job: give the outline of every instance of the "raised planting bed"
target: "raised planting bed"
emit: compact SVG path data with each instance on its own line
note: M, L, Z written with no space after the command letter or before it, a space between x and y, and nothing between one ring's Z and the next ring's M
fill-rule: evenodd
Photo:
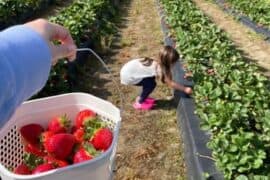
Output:
M270 2L262 0L263 1L256 1L236 0L225 0L227 1L221 0L217 0L225 4L225 6L231 9L239 14L247 16L251 20L255 22L261 26L266 26L264 27L270 28Z
M195 104L192 98L183 93L184 92L173 90L174 100L177 104L177 119L179 127L180 133L184 143L185 162L187 167L188 178L192 180L217 179L223 179L223 175L217 171L214 161L211 157L211 151L206 146L206 144L209 140L209 135L207 132L200 130L200 121L197 115L194 114L195 108ZM170 37L170 33L169 26L165 20L165 15L163 9L159 5L157 0L158 9L161 20L161 28L163 32L164 36L164 44L175 47L176 42ZM188 80L184 78L185 72L183 68L182 59L174 66L173 73L173 78L176 82L192 87L194 82Z
M263 6L265 5L263 1L253 1L251 2L242 0L238 1L231 1L232 4L236 4L233 7L229 2L222 0L215 0L215 1L220 8L224 11L229 14L230 14L240 21L243 24L251 29L257 33L262 35L266 38L263 38L268 42L270 42L270 24L269 26L270 20L270 16L269 12L265 13L270 8L270 4L268 2L267 6ZM247 12L251 12L249 13L243 13L240 11L234 9L238 9L243 7L243 11ZM250 3L254 3L255 4L250 4Z
M190 102L191 100L182 97L180 101L179 112L183 126L190 127L192 129L184 131L187 147L194 147L187 150L191 153L185 157L194 157L187 165L193 169L189 169L190 179L202 178L209 175L212 178L220 179L222 173L224 179L269 179L270 175L270 153L269 149L270 141L270 107L269 80L259 72L257 66L249 62L245 58L223 31L217 28L195 5L191 0L170 0L172 1L160 0L166 16L166 23L170 29L170 33L176 42L176 47L181 54L188 71L193 73L192 79L195 85L193 94L194 104ZM202 143L212 150L211 155L207 149L196 149ZM214 163L221 174L212 166L207 163ZM207 161L199 167L195 163ZM205 139L202 132L206 135ZM189 125L185 125L188 121Z

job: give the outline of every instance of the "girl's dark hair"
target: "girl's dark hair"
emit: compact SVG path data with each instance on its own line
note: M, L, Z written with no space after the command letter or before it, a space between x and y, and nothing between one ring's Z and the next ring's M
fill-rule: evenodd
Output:
M179 59L179 55L177 51L172 47L170 46L165 46L160 50L159 55L159 61L161 72L161 77L160 77L162 82L165 83L165 78L172 80L172 67Z
M145 57L141 60L139 61L145 66L151 66L154 60L148 57Z

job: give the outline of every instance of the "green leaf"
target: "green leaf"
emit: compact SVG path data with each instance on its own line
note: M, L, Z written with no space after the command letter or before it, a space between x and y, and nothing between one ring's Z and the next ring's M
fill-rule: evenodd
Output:
M253 168L258 169L260 167L262 167L260 166L264 163L263 162L261 159L257 159L254 161Z
M235 180L249 180L247 176L243 175L238 175L240 176L237 176Z

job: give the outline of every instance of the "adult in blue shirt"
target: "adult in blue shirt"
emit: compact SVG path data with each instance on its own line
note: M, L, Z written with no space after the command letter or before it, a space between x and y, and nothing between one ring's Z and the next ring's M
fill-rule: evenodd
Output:
M76 47L72 38L68 30L59 25L51 23L43 19L38 19L27 23L11 27L1 32L0 33L0 130L7 121L8 121L18 106L23 102L39 91L45 84L48 78L51 66L57 63L58 59L66 57L70 60L75 59L76 53ZM60 44L56 45L51 42L57 40L61 42Z

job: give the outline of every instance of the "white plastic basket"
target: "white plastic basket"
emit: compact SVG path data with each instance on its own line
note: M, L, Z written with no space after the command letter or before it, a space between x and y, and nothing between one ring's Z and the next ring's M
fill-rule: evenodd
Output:
M0 131L0 175L3 180L20 180L24 179L35 180L102 180L112 179L112 171L116 150L119 131L121 119L120 110L110 102L104 100L89 94L83 93L72 93L33 100L23 103L17 110L13 116ZM81 110L87 108L89 108L96 112L101 117L102 121L106 121L111 129L113 130L113 140L110 148L99 156L91 160L80 164L76 164L61 168L35 175L18 175L13 173L8 170L9 167L14 167L22 162L23 158L23 147L19 132L20 127L29 123L38 123L46 127L46 126L51 118L57 115L66 114L72 119L74 119L76 114Z

